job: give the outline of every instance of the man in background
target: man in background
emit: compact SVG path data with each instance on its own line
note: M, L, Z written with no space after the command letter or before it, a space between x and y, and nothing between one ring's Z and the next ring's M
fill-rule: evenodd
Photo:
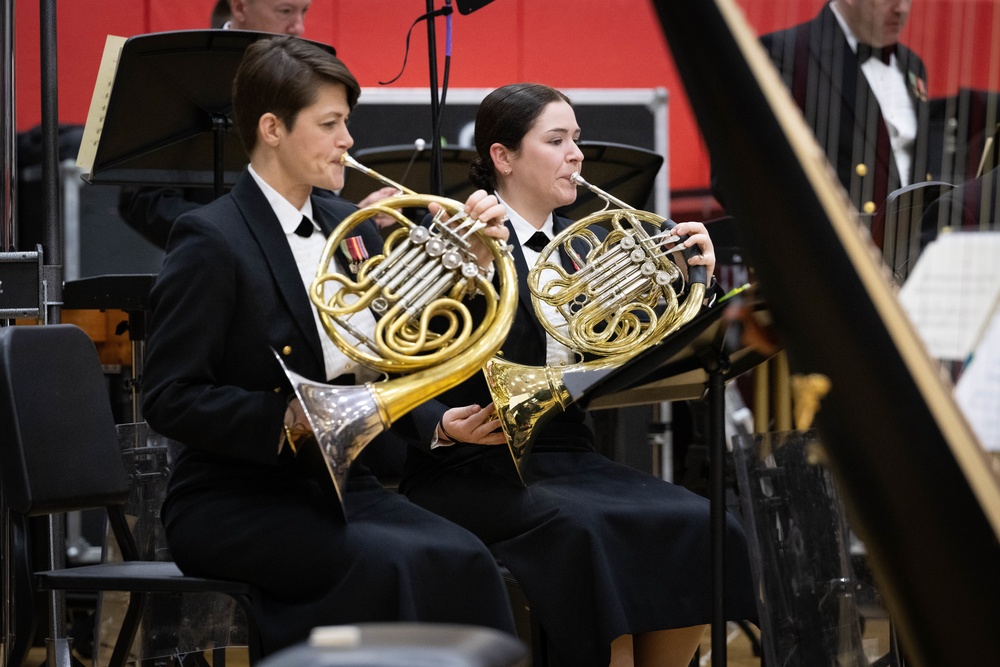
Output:
M231 19L224 27L230 29L260 31L301 36L305 29L305 15L313 0L229 0Z
M929 115L925 66L920 57L897 41L910 13L911 0L836 0L824 6L814 20L760 37L762 43L791 92L857 209L867 217L875 213L892 191L912 183L931 179L927 163L927 135ZM882 230L872 229L874 240L881 246Z

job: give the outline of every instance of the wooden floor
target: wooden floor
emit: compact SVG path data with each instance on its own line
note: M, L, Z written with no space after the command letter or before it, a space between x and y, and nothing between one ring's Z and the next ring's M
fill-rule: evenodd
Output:
M727 646L725 667L761 667L761 659L753 654L751 641L743 630L734 624L729 624L727 630ZM866 624L866 632L863 640L866 654L870 662L888 652L888 621L884 619L870 619ZM721 663L714 662L712 657L710 633L706 632L699 653L699 663L701 667L722 667ZM247 654L245 649L237 647L226 650L226 667L248 667ZM45 648L35 648L30 651L26 667L45 667ZM81 658L84 664L89 665L89 660ZM207 655L207 659L211 664L211 657Z
M751 642L746 633L738 625L730 623L727 628L726 661L726 667L758 667L762 664L760 658L754 655ZM712 667L716 665L712 658L711 641L711 632L706 631L699 651L700 665L704 667ZM756 632L756 627L751 630Z
M725 667L760 667L761 659L753 653L751 641L743 630L735 624L729 623L727 630L727 646ZM889 621L884 618L867 618L865 626L865 631L862 641L866 656L871 663L889 652ZM699 653L701 667L721 667L712 658L710 633L705 633Z

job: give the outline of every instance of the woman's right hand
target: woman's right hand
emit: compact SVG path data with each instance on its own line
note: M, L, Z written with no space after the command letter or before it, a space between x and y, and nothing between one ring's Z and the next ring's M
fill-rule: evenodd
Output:
M441 424L447 437L458 442L485 445L496 445L505 444L506 440L492 403L483 408L476 404L447 410L442 417Z

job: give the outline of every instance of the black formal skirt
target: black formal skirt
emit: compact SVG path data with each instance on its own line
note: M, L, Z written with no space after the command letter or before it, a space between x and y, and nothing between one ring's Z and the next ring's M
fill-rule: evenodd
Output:
M712 617L709 502L699 495L590 451L532 452L526 466L526 487L522 487L508 474L513 468L505 447L484 448L484 456L427 484L416 483L405 485L411 500L477 533L516 578L561 660L568 665L605 667L610 660L610 641L621 635L711 623ZM757 618L745 535L737 521L728 514L725 541L726 618L736 620Z
M304 640L314 626L365 622L410 621L472 624L515 633L507 592L494 557L477 538L465 530L411 503L403 495L383 489L376 479L368 474L350 477L344 496L348 522L342 520L339 508L308 481L278 478L270 481L230 478L212 485L178 484L169 495L162 514L171 555L185 574L232 579L253 584L256 621L262 635L264 651L268 653Z

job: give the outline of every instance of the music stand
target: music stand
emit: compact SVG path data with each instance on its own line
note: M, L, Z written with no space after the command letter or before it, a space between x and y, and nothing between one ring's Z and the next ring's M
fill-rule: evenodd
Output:
M491 0L455 0L460 13L466 15L471 13L483 7L493 1Z
M643 209L652 194L657 174L664 161L662 156L652 151L628 145L606 142L580 142L580 147L585 157L583 173L588 182L637 208ZM412 145L395 145L364 149L352 153L360 163L417 192L430 194L432 156L429 148L418 150ZM468 179L470 165L477 155L474 148L446 147L442 149L443 171L443 195L463 202L475 189ZM589 190L581 188L574 203L557 211L559 215L573 219L581 218L604 207L605 203ZM359 201L372 191L372 179L350 170L345 176L345 184L340 194L350 201Z
M131 375L126 382L130 393L132 410L131 419L134 424L143 421L140 393L143 374L148 313L150 309L149 295L156 278L156 274L128 274L124 275L100 275L65 282L63 294L63 308L73 310L123 310L127 316L127 331L131 348Z
M431 151L428 147L417 151L413 145L395 145L359 150L351 153L360 163L419 193L431 193ZM477 154L473 148L442 148L442 195L463 202L476 190L469 180L469 166ZM350 201L359 202L374 189L375 185L372 179L357 171L349 170L345 174L345 184L339 195Z
M230 30L187 30L137 35L124 40L115 58L117 65L105 72L109 54L107 48L94 93L95 98L81 144L79 163L90 172L82 176L90 184L186 186L214 186L216 196L221 196L225 186L231 186L249 161L231 124L231 85L246 48L258 39L274 37L270 33ZM152 277L142 276L106 276L67 283L64 300L77 308L123 308L129 313L129 332L133 347L133 376L131 383L134 422L140 419L139 391L143 364L146 300ZM312 42L334 55L333 46Z
M232 83L246 47L258 39L274 37L269 33L229 30L193 30L145 34L128 38L122 46L101 123L96 127L87 126L83 145L97 144L90 170L83 178L93 184L188 186L214 186L218 197L226 186L231 186L248 161L237 134L231 127L231 95ZM333 46L312 42L334 55ZM94 96L104 93L100 80Z
M655 179L664 161L664 157L650 150L617 143L593 141L581 141L579 145L584 157L581 174L590 183L638 209L645 209L655 187ZM558 210L559 215L576 220L605 207L605 203L589 190L581 188L574 203Z
M707 426L710 469L710 513L712 580L712 646L713 664L725 664L724 551L725 513L724 463L726 450L725 435L725 382L753 368L769 357L739 343L739 325L722 317L727 305L722 303L704 311L658 344L644 351L581 390L573 391L567 378L567 387L584 409L608 408L705 397L708 405ZM770 323L770 312L758 307L752 314L762 327Z
M925 181L908 185L891 192L872 218L871 231L873 241L882 250L883 258L899 284L905 280L924 247L938 235L940 226L948 225L948 220L939 225L936 219L923 220L924 213L940 196L955 188L952 184L940 181Z

